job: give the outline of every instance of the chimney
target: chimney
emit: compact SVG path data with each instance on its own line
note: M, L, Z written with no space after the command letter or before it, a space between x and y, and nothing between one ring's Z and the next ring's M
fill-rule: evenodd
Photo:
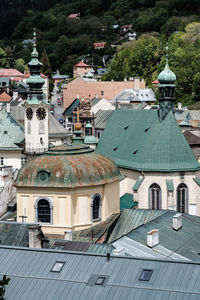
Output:
M41 248L41 238L43 235L42 231L41 230L41 226L39 225L34 225L29 227L29 248Z
M65 233L64 240L68 241L72 241L72 230L67 230L63 232Z
M182 214L179 213L173 216L173 230L174 230L178 231L181 227L182 229Z
M113 255L118 256L124 256L125 254L125 248L123 247L117 247L117 248L113 250Z
M155 229L151 230L151 231L147 233L147 246L152 248L153 247L159 244L159 231L156 229Z
M178 110L181 110L182 109L182 105L181 102L178 102Z
M9 115L10 113L10 102L6 103L6 110Z
M140 88L140 78L136 77L138 78L134 78L134 90L139 90Z

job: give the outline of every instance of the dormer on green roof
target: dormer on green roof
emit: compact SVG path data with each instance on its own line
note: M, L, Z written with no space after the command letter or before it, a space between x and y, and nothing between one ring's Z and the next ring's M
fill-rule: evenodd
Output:
M176 75L170 70L168 63L168 53L166 56L166 64L164 70L159 74L158 79L160 84L159 85L159 94L160 92L159 99L159 120L162 122L170 111L174 111L175 93L175 87L174 83L176 79ZM166 47L166 50L168 50L168 47Z

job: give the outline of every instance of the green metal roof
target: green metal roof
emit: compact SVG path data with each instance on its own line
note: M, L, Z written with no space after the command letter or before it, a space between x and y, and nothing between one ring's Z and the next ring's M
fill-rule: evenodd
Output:
M120 197L120 211L124 209L130 209L134 207L138 204L138 202L134 202L133 194L125 193L124 195Z
M0 111L0 149L3 150L21 150L21 149L17 144L21 143L24 139L24 129L22 125L18 122L9 114L8 114L4 109Z
M200 181L198 177L193 178L194 181L200 186Z
M124 209L121 213L113 230L108 238L108 243L111 243L120 238L126 235L133 230L149 222L150 221L155 219L166 212L167 211L161 210L151 210L139 209L141 210L135 209Z
M87 144L96 144L97 142L96 137L92 135L88 136L90 135L88 135L84 137L84 143Z
M174 191L174 187L173 180L170 180L166 179L167 190L170 191Z
M160 214L157 219L150 220L141 226L135 229L128 234L127 237L144 245L146 245L146 236L149 231L155 228L159 230L159 243L157 251L161 253L163 249L159 249L163 247L169 250L185 257L192 260L199 260L200 238L200 217L190 215L186 214L182 214L182 227L177 231L172 229L173 216L177 215L177 211L168 210ZM143 215L143 212L140 213Z
M134 192L135 191L139 191L138 190L144 179L144 175L143 177L140 177L136 182L133 187Z
M117 109L113 113L98 143L96 151L114 160L117 165L124 168L142 171L157 171L164 172L187 171L195 171L200 169L200 165L196 159L189 145L179 127L172 112L169 112L165 119L161 122L159 121L158 112L157 110L128 110Z
M80 103L79 99L75 99L69 107L65 109L65 112L64 110L63 115L72 115L74 111L77 107L78 105L79 107Z
M66 144L51 148L50 150L42 155L39 156L30 161L21 168L18 174L18 176L15 182L15 186L20 187L49 187L53 188L57 187L70 188L88 186L100 185L116 181L121 179L121 175L117 166L112 160L100 154L95 152L86 145L73 144L71 145Z
M158 76L158 81L162 84L170 84L175 82L176 80L176 76L170 69L168 63L168 58L166 58L166 64L164 69Z

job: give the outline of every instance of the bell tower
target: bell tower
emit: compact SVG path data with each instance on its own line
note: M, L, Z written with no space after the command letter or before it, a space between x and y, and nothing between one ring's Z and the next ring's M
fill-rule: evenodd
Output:
M170 69L168 63L168 47L166 47L167 52L166 59L166 64L164 70L160 73L158 77L159 85L159 112L158 110L159 116L159 120L162 121L164 120L169 111L174 110L175 94L175 87L174 83L176 80L176 76Z
M25 110L25 152L28 154L38 154L48 150L48 103L45 96L42 91L42 87L44 83L44 79L40 76L40 71L42 64L38 59L38 53L36 47L36 32L34 28L34 35L33 40L34 38L33 50L31 54L31 60L28 64L30 71L30 76L26 82L29 86L29 91L27 99L24 104Z

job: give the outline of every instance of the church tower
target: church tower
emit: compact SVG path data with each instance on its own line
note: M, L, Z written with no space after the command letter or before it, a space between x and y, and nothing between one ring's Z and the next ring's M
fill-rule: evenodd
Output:
M31 60L28 64L30 71L30 76L26 83L29 85L29 91L27 99L24 104L25 110L25 152L28 154L37 154L42 153L48 149L48 103L45 96L42 91L42 87L44 83L44 79L40 75L40 71L42 64L38 59L38 53L36 47L36 32L34 28L34 39L33 50L31 54Z
M166 64L164 70L160 73L158 77L159 85L159 94L160 92L159 101L159 117L160 121L163 121L169 112L174 110L175 94L175 87L174 83L176 80L176 76L170 69L168 63L168 53L167 53L166 58ZM168 52L168 47L166 47L166 49Z

